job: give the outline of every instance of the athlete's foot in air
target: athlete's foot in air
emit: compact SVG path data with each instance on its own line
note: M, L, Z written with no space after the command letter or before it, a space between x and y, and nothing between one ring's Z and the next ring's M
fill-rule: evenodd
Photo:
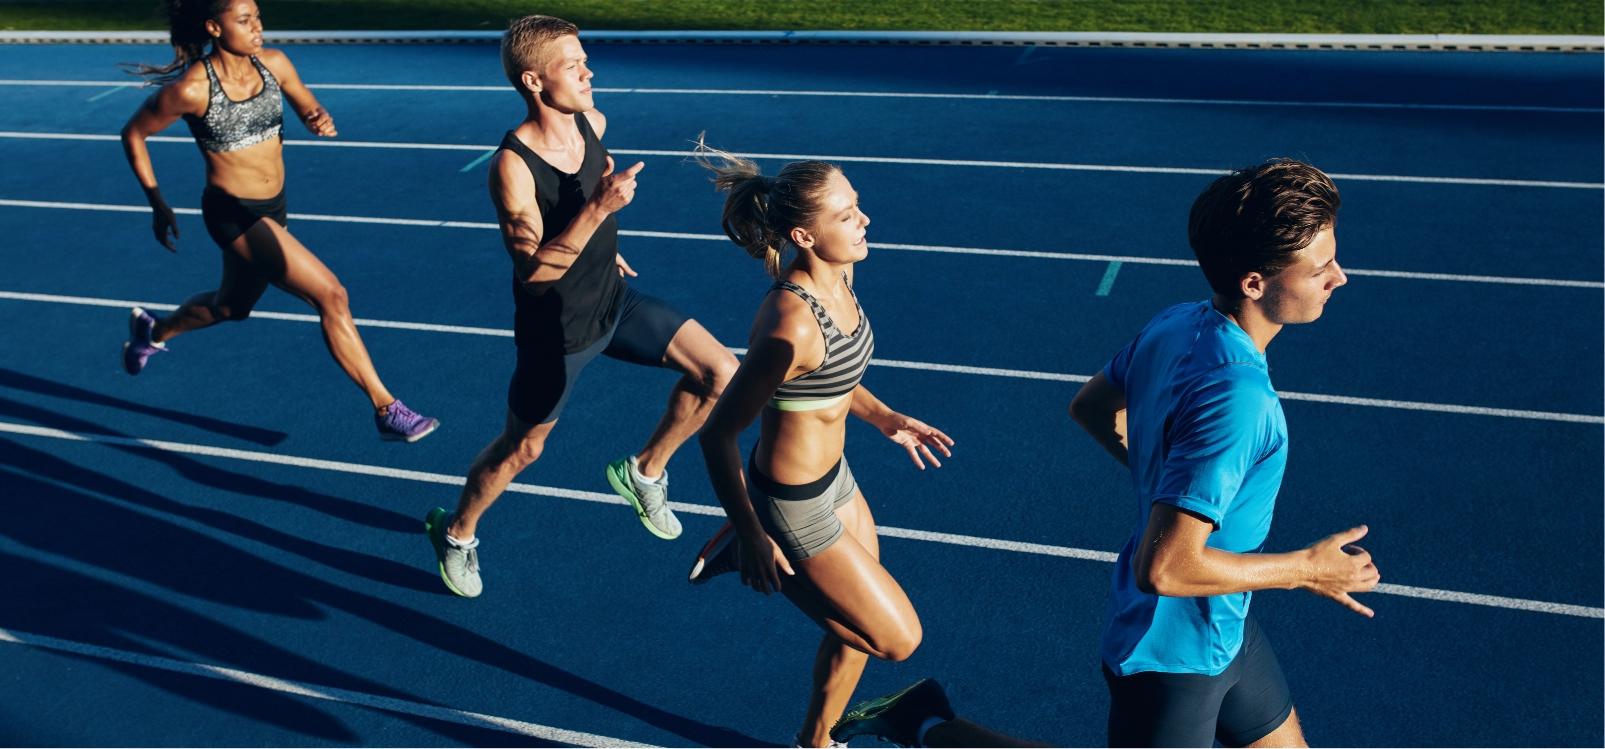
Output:
M154 341L153 334L157 320L139 306L132 309L129 324L129 339L123 344L122 357L124 369L131 375L137 375L142 371L151 356L167 350L165 346Z
M694 584L704 584L714 577L739 570L738 541L734 533L733 525L727 520L702 548L697 557L689 574L689 581Z
M936 681L926 678L898 692L851 706L830 731L832 741L845 742L856 736L873 735L900 746L911 747L921 745L921 730L928 722L951 721L956 717L944 691Z
M382 440L393 441L416 442L436 430L439 425L438 419L426 417L411 410L398 399L375 413L375 423Z

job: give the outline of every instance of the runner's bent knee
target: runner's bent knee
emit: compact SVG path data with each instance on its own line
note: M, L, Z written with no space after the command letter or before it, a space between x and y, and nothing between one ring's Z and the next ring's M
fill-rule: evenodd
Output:
M721 355L705 373L702 379L706 395L716 401L722 394L725 388L733 377L738 367L736 359L726 351L721 350Z
M307 294L308 301L324 315L349 315L349 296L345 287L337 282L333 282Z
M206 306L213 318L219 320L239 322L248 319L254 308L255 300L231 300L219 294L214 294L211 301Z
M922 642L923 632L917 616L909 616L907 621L897 620L894 626L889 626L886 632L872 633L866 638L873 649L877 657L892 662L901 662L912 656Z

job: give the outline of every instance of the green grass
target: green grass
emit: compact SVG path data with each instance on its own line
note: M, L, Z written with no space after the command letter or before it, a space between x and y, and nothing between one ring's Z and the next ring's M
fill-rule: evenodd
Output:
M268 29L290 30L327 29L501 29L508 18L536 11L564 17L587 29L914 30L1331 33L1443 33L1600 35L1605 32L1605 11L1598 0L543 0L260 0ZM0 0L0 30L165 30L164 4L145 0L57 0L53 2Z

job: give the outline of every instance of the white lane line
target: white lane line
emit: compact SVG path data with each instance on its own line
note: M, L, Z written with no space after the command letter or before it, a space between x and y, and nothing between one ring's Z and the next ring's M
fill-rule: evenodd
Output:
M1605 416L1372 398L1278 390L1278 396L1285 400L1315 402L1352 406L1570 423L1605 424ZM968 375L1077 383L1089 381L1089 375L872 358L871 366ZM9 291L0 291L0 300L6 300L108 307L125 309L135 306L164 311L177 308L173 304ZM513 330L466 326L357 318L353 321L359 326L393 329L510 338L514 337ZM320 323L319 317L312 314L252 311L253 318L310 323ZM732 347L731 352L744 357L746 349Z
M1580 606L1505 597L1466 593L1386 583L1379 583L1374 592L1429 600L1462 603L1492 607L1586 618L1605 619L1605 608Z
M1444 111L1496 111L1575 114L1595 114L1605 110L1598 107L1563 107L1559 106L1320 101L1277 101L1273 100L1018 94L825 90L630 87L596 87L595 93L649 95L862 98L1050 102L1246 107L1284 107L1299 108ZM508 85L308 83L309 88L322 90L507 93ZM121 81L0 79L1 86L41 87L139 85ZM1031 46L1021 55L1022 60L1038 48Z
M1197 267L1195 261L1185 259L1090 253L1083 253L873 242L873 248L903 251L1001 257L1018 257L1065 261L1079 261L1099 263L1123 263L1178 267ZM1599 281L1399 271L1356 268L1345 268L1349 275L1419 280L1573 288L1605 289L1605 282ZM290 213L289 218L302 221L488 230L498 230L496 223L445 220L373 217L302 213ZM0 207L144 213L151 211L147 206L5 199L0 199ZM722 242L729 241L724 235L638 230L619 230L621 236L643 238ZM201 215L198 209L176 207L175 212L182 215Z
M1043 102L1177 105L1200 106L1321 108L1388 110L1497 111L1586 114L1595 114L1604 111L1600 108L1527 105L1428 104L1414 103L1315 101L1310 102L1265 100L1055 95L892 92L760 89L617 88L596 88L596 92L630 94L787 96L836 98L840 97ZM501 91L506 87L486 87L487 90Z
M1605 416L1459 405L1424 402L1352 397L1348 396L1284 391L1278 391L1279 398L1289 400L1443 413L1588 424L1605 424Z
M450 475L272 453L149 439L78 433L46 427L0 421L0 433L198 455L301 468L448 485L462 486L466 480L461 476ZM1117 556L1110 552L965 535L881 526L878 531L883 536L968 547L1111 563ZM1379 593L1432 600L1589 618L1605 619L1605 608L1590 607L1411 586L1384 584L1376 589ZM541 496L622 505L627 501L613 494L551 487L513 482L506 491ZM670 506L678 512L717 517L725 515L720 507L671 501Z
M749 152L734 154L745 158L783 161L816 160L832 162L994 168L1153 174L1173 174L1219 176L1227 174L1229 170L1222 169L1037 162L966 160L918 158ZM1329 176L1335 180L1462 185L1605 190L1605 183L1454 177L1430 177L1328 172ZM609 149L612 154L691 158L697 154L692 151L633 149Z
M1345 268L1344 272L1348 275L1419 280L1427 280L1475 283L1605 289L1605 282L1586 281L1563 279L1456 274L1365 269L1352 269Z
M744 152L734 154L745 158L788 161L817 160L845 163L861 163L1096 172L1219 176L1229 173L1225 169L1008 161L965 160L895 157ZM1336 180L1456 185L1604 190L1605 183L1514 179L1334 173L1328 175ZM284 145L331 148L467 151L481 152L490 147L485 145L374 141L333 140L323 141L285 139ZM121 140L117 135L12 131L0 131L0 138L45 140L112 141ZM608 151L616 155L690 158L697 154L690 150L614 149ZM176 136L150 136L146 141L161 143L193 143L191 138Z
M599 735L569 730L492 715L449 708L400 699L288 680L216 665L188 662L0 628L0 641L229 682L302 697L354 705L484 729L493 729L541 740L580 746L652 746Z
M0 291L0 299L19 301L65 304L126 309L137 306L150 310L169 311L178 308L175 304L142 301L4 291ZM358 318L353 320L359 326L377 328L510 338L514 337L513 330L478 327ZM313 314L275 312L255 310L250 315L254 318L319 324L320 318Z

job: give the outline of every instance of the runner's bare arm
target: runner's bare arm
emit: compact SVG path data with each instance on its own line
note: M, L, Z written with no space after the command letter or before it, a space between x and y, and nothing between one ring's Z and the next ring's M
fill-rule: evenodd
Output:
M763 593L781 589L780 572L794 574L789 562L761 526L745 484L738 441L740 434L756 419L779 386L790 377L812 369L803 363L816 363L823 358L823 343L810 311L801 300L773 295L760 307L749 341L749 349L698 436L714 492L741 540L743 582Z
M1268 589L1305 589L1333 600L1368 618L1374 612L1354 600L1349 593L1370 591L1381 579L1369 553L1351 544L1366 535L1365 525L1335 534L1299 551L1280 553L1233 553L1207 546L1207 540L1216 527L1209 519L1161 501L1152 506L1146 531L1132 562L1138 587L1145 592L1162 596L1199 597Z
M1080 389L1074 397L1069 407L1070 416L1108 452L1124 465L1129 465L1126 438L1126 402L1124 392L1100 371Z
M955 442L943 432L919 420L891 409L865 387L861 383L852 393L851 414L879 429L884 435L907 451L912 461L919 469L924 470L926 461L937 467L941 467L940 459L931 451L933 447L945 457L952 457L949 447Z
M338 135L333 119L299 77L298 73L286 54L278 49L264 48L259 58L269 69L277 79L284 94L308 130L317 136L332 137Z
M633 197L635 177L643 165L639 163L623 173L613 173L611 159L595 194L573 220L556 235L547 240L537 201L533 176L521 158L503 150L492 160L489 179L489 191L497 212L504 243L515 264L515 275L522 282L538 292L564 276L606 218L629 203Z
M146 139L164 129L185 114L204 115L209 90L205 74L197 76L191 71L160 88L146 99L127 122L121 132L121 139L126 159L140 184L153 211L153 231L157 241L171 251L177 251L174 241L178 236L176 217L161 194Z

